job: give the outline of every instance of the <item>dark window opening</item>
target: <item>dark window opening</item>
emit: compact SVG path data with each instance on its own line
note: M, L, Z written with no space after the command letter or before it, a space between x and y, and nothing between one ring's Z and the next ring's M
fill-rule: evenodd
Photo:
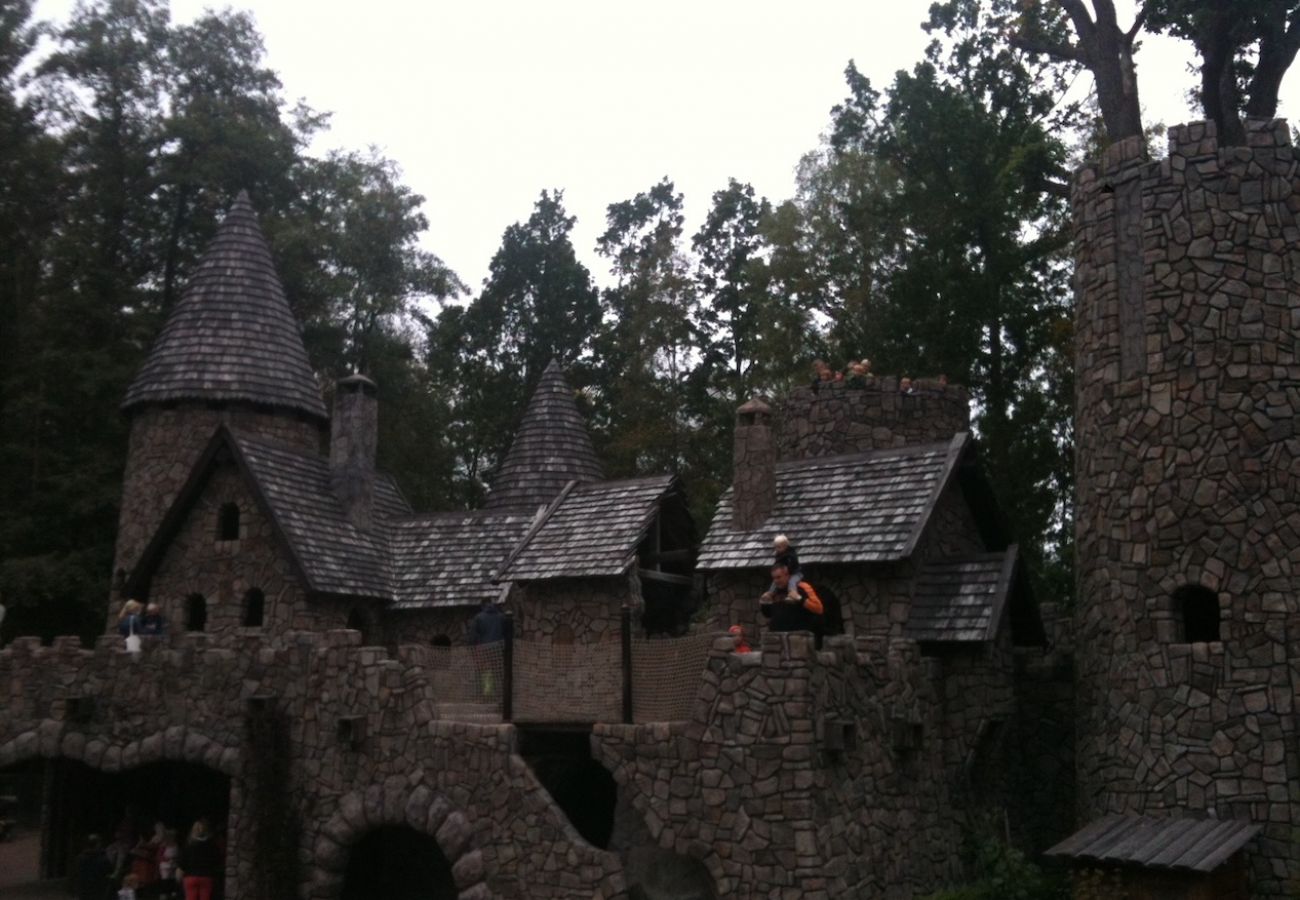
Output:
M226 503L220 507L218 519L218 539L224 541L238 540L240 536L240 510L238 505L234 503Z
M591 757L590 732L581 730L555 731L521 729L518 733L520 753L532 769L539 781L584 840L600 849L607 849L614 829L615 808L617 801L617 785L609 771Z
M451 640L449 636L445 634L436 634L431 640L431 646L441 648L447 648L451 647Z
M1178 589L1173 596L1176 617L1179 623L1180 639L1185 643L1216 642L1220 640L1220 607L1218 595L1207 588L1195 585L1189 585Z
M350 851L341 896L345 900L454 900L458 895L449 861L433 837L404 826L384 826L369 832L353 845Z
M258 628L263 627L265 611L265 599L264 594L261 590L254 588L247 592L244 599L243 622L244 627Z
M185 630L192 632L202 632L206 630L207 618L207 607L205 598L199 594L191 594L186 598L185 611Z
M369 637L369 621L365 613L359 608L353 608L349 613L346 626L348 629L357 631L361 633L362 644L367 644Z

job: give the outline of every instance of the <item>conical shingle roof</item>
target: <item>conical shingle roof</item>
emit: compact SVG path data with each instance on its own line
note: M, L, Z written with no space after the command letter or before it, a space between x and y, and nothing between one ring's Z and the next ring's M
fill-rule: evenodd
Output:
M247 193L242 191L225 217L127 393L122 409L130 410L145 404L189 399L211 401L245 401L301 412L323 420L328 417L296 320L290 308Z
M603 473L584 422L560 366L553 360L546 369L528 406L510 449L495 476L486 504L488 508L537 507L551 502L570 480L584 483L602 480Z

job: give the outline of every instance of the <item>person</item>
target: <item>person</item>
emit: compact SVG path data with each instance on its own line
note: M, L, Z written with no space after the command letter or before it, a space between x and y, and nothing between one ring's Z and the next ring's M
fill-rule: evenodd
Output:
M130 872L136 879L135 889L140 890L147 890L158 880L156 863L157 851L157 843L161 838L160 832L152 838L141 835L130 852Z
M775 632L807 631L816 634L820 633L823 614L823 605L815 590L807 581L801 581L791 590L790 571L785 563L778 562L772 566L771 573L775 590L764 594L760 599L760 611L769 622L769 628Z
M487 649L488 645L499 643L505 640L507 625L507 621L499 605L493 599L485 599L482 603L479 611L470 622L468 642L471 646L473 658L478 677L480 694L483 699L490 699L494 696L496 668L493 664L493 653Z
M743 627L736 623L729 628L729 633L732 637L734 642L734 653L752 653L752 649L746 640Z
M167 900L176 897L178 888L176 881L176 871L180 852L176 831L172 829L165 829L157 851L157 863L159 875L159 885L158 896Z
M205 822L200 819L193 824L188 840L180 853L178 868L186 900L211 900L215 881L221 862L218 849Z
M150 602L146 607L143 615L140 620L140 629L139 633L145 636L160 636L166 634L166 620L158 603Z
M142 633L141 624L141 614L143 610L143 604L131 598L124 603L119 613L117 627L120 635L124 637Z
M97 834L90 834L87 839L86 847L78 857L75 866L75 887L78 900L103 900L111 887L111 877L113 873L113 866L104 850L101 837Z
M801 568L796 549L790 542L788 537L782 534L773 539L773 565L780 564L785 566L790 575L787 595L793 597L802 578ZM773 582L764 596L770 595L775 599L777 590L776 582Z
M133 874L129 874L123 879L121 888L117 894L117 900L138 900L138 891L141 885L138 877Z

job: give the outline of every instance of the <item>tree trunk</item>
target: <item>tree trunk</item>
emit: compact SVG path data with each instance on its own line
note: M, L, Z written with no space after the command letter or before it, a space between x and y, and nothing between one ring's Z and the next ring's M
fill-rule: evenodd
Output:
M1300 17L1287 25L1285 5L1278 3L1269 7L1259 22L1260 32L1259 53L1254 72L1247 89L1248 101L1244 110L1248 116L1258 118L1272 118L1276 115L1280 86L1285 75L1300 50Z

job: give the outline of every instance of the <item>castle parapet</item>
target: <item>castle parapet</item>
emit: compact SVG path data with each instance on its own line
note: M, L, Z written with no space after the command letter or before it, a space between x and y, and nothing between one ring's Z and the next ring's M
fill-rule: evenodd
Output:
M893 376L870 376L863 381L828 382L815 388L808 386L793 389L781 400L776 412L777 452L779 460L791 460L949 441L955 434L970 428L970 397L968 389L936 379L914 379L908 384Z

